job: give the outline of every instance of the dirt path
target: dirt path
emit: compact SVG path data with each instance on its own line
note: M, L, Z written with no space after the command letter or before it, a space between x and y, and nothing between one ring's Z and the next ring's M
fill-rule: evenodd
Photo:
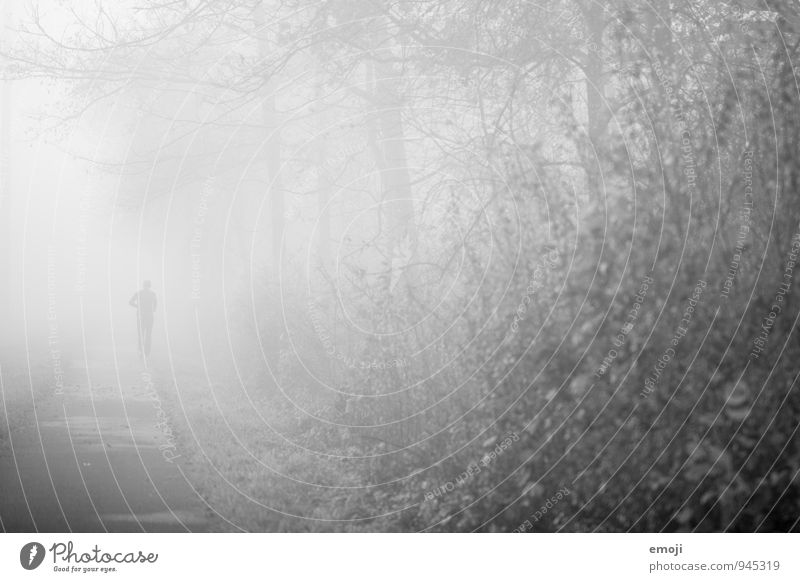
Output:
M83 532L206 531L215 529L213 514L186 478L181 466L182 459L173 439L169 420L164 412L148 371L134 353L114 354L110 348L92 349L87 358L67 372L63 393L36 402L35 421L10 431L8 444L0 453L0 527L5 531Z

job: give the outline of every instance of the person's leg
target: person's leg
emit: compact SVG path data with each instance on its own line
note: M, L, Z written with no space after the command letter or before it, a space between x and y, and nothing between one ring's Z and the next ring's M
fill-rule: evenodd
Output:
M140 317L137 316L137 340L138 350L140 355L143 354L144 345L143 338L143 323Z
M152 317L145 320L144 333L144 355L149 356L151 345L151 339L153 324L153 319Z

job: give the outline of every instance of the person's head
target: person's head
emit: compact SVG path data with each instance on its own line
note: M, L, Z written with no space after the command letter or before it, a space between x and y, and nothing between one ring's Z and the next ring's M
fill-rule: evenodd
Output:
M143 283L143 288L146 289L150 289L151 287L151 281L149 280L144 280Z

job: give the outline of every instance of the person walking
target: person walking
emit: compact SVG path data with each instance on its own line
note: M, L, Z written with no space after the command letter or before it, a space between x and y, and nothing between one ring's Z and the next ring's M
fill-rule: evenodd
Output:
M137 309L137 318L138 346L140 354L145 357L149 356L151 345L151 338L157 301L156 295L151 289L151 283L148 279L143 282L143 288L133 294L128 304Z

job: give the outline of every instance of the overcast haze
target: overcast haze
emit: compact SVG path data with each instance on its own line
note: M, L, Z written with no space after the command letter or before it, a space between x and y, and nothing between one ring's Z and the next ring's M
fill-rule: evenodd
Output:
M797 262L800 251L799 85L795 76L800 17L796 2L781 0L676 0L654 4L616 0L493 1L263 0L24 1L3 3L0 201L2 244L0 474L0 524L7 531L798 531L800 520Z

